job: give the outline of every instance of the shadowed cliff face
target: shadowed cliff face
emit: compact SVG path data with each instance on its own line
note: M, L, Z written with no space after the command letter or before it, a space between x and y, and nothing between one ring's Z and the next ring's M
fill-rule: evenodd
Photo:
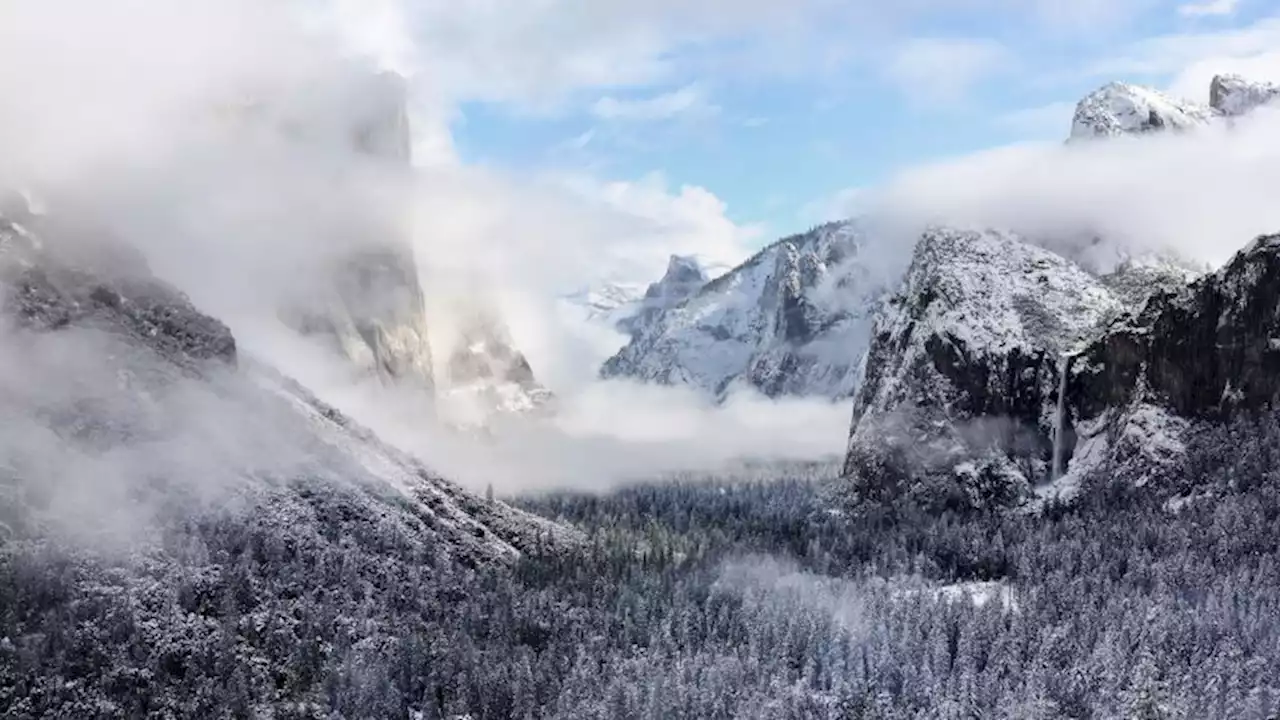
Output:
M1061 357L1120 307L1101 281L1066 259L1031 245L1013 234L939 228L924 234L902 286L877 316L862 385L856 397L845 473L854 502L892 503L900 498L933 510L981 508L1015 503L1050 473Z
M868 359L867 378L856 401L845 474L853 503L887 506L904 501L934 511L1016 506L1030 498L1033 490L1067 497L1084 484L1107 478L1144 485L1175 470L1182 450L1196 434L1254 413L1274 410L1280 395L1280 236L1260 237L1219 271L1178 287L1167 273L1151 285L1153 296L1129 306L1137 311L1120 315L1106 288L1128 283L1114 277L1094 280L1062 259L1044 267L1065 283L1058 303L1039 281L1003 268L1014 292L975 292L988 286L963 265L984 252L978 236L945 243L926 237L904 287L879 320ZM1054 326L1053 333L1027 332L1028 312L1017 309L1020 294L1042 288L1037 305L1064 322L1092 314L1091 322L1074 327ZM1055 432L1061 432L1059 450L1065 473L1051 477ZM1004 306L1021 327L1009 334L995 319ZM999 253L1006 263L1021 251L1008 244ZM1093 292L1102 304L1078 304ZM1035 267L1039 250L1023 251ZM965 287L950 284L956 277L973 280ZM1057 385L1068 362L1064 386Z
M1177 292L1166 292L1153 297L1141 312L1114 322L1105 335L1085 348L1073 363L1068 389L1068 403L1075 415L1084 420L1095 418L1109 410L1139 403L1155 404L1178 416L1192 420L1225 421L1240 413L1273 408L1280 391L1280 234L1259 238L1220 270Z

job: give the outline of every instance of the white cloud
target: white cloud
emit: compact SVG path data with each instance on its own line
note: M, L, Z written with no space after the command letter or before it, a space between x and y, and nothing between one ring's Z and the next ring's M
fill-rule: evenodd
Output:
M1191 65L1215 58L1247 58L1273 52L1280 44L1280 16L1263 19L1244 27L1208 32L1177 33L1148 38L1131 45L1117 56L1102 59L1089 67L1088 74L1095 77L1122 78L1137 76L1169 76L1183 71Z
M710 265L735 265L752 252L760 239L758 229L738 225L726 216L726 205L712 193L696 185L671 189L659 173L631 181L602 181L589 175L548 175L534 182L475 168L425 173L414 207L415 236L426 284L438 292L487 295L501 306L517 344L528 356L542 379L558 390L592 380L600 363L621 345L621 336L594 333L577 325L579 318L564 315L554 299L564 294L603 284L645 285L660 277L671 254L694 254Z
M719 108L709 102L700 86L696 84L690 84L673 91L641 99L619 99L612 96L605 96L596 101L591 108L592 114L601 120L624 121L664 121L683 116L716 114Z
M1208 0L1204 2L1184 4L1178 7L1178 14L1184 17L1195 18L1228 16L1235 13L1239 4L1239 0Z
M1002 70L1009 58L1008 50L998 42L987 39L955 38L915 38L899 47L884 69L888 78L899 85L898 89L909 101L931 103L952 103L963 99L974 86Z
M1205 129L1194 134L1126 138L1067 146L1060 142L1011 146L906 171L883 194L884 209L916 223L945 222L1016 229L1055 248L1104 267L1125 253L1171 250L1195 260L1219 264L1254 237L1280 229L1280 207L1274 202L1272 189L1280 185L1280 112L1261 110L1230 128ZM1085 249L1096 235L1104 242Z

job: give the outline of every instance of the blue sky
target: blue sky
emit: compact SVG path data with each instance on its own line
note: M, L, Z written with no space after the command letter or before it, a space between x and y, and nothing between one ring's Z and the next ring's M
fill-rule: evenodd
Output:
M708 188L725 202L727 215L737 223L765 223L770 236L797 230L824 214L825 200L848 188L867 187L885 181L896 169L1011 142L1066 137L1072 101L1107 80L1105 65L1116 63L1115 78L1168 86L1182 69L1165 63L1125 69L1120 62L1152 38L1207 38L1252 27L1277 10L1276 2L1248 0L1236 3L1133 3L1131 10L1101 8L1074 20L1044 18L1041 26L1023 14L1000 8L962 18L953 13L925 13L899 28L902 45L929 56L921 38L939 42L932 55L919 60L919 69L887 45L885 55L809 73L754 77L694 68L661 82L583 92L553 112L536 112L505 102L466 102L453 126L454 145L462 161L529 170L572 168L611 177L633 177L659 171L675 186L689 184Z
M596 193L617 212L646 217L658 229L646 241L696 252L703 233L722 249L730 246L723 233L742 231L736 241L747 248L841 214L860 188L873 188L903 169L1011 143L1061 140L1068 134L1074 101L1111 79L1137 82L1204 98L1212 72L1236 71L1280 82L1280 0L876 0L336 0L343 28L359 47L413 78L418 107L415 122L431 160L525 179L572 178L575 188L610 188ZM661 241L660 231L680 222L686 224ZM688 207L686 189L696 190L697 208ZM621 192L629 183L645 192Z

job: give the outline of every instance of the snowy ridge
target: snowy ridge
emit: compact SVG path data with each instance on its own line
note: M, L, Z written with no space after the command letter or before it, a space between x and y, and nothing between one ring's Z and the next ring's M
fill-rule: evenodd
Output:
M1180 132L1194 130L1242 116L1280 100L1280 85L1249 80L1237 75L1217 75L1210 83L1208 105L1175 98L1152 88L1120 82L1112 82L1086 96L1077 105L1068 142L1090 139L1168 131Z
M1079 102L1074 113L1070 141L1085 139L1147 133L1166 130L1183 131L1207 125L1215 115L1213 109L1196 103L1178 100L1153 89L1121 82L1112 82L1091 93Z
M883 290L858 256L866 241L865 234L853 221L828 224L774 243L726 274L706 284L697 293L640 325L630 343L602 367L602 377L627 377L664 384L687 384L721 398L734 386L752 387L771 397L790 394L847 397L854 391L872 312Z

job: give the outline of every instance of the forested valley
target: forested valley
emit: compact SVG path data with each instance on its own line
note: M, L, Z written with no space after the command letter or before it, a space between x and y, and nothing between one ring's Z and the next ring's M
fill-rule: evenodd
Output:
M579 551L530 552L510 568L450 562L351 509L350 490L304 490L304 508L282 514L271 500L192 516L174 510L156 544L124 555L40 538L10 516L0 558L0 714L7 718L78 717L478 718L1267 718L1280 701L1280 529L1280 423L1272 417L1234 425L1193 448L1193 464L1149 487L1100 478L1075 504L1013 514L927 517L902 508L870 513L843 508L831 465L763 467L725 476L664 478L603 494L562 493L510 499L514 505L583 529L588 541Z

